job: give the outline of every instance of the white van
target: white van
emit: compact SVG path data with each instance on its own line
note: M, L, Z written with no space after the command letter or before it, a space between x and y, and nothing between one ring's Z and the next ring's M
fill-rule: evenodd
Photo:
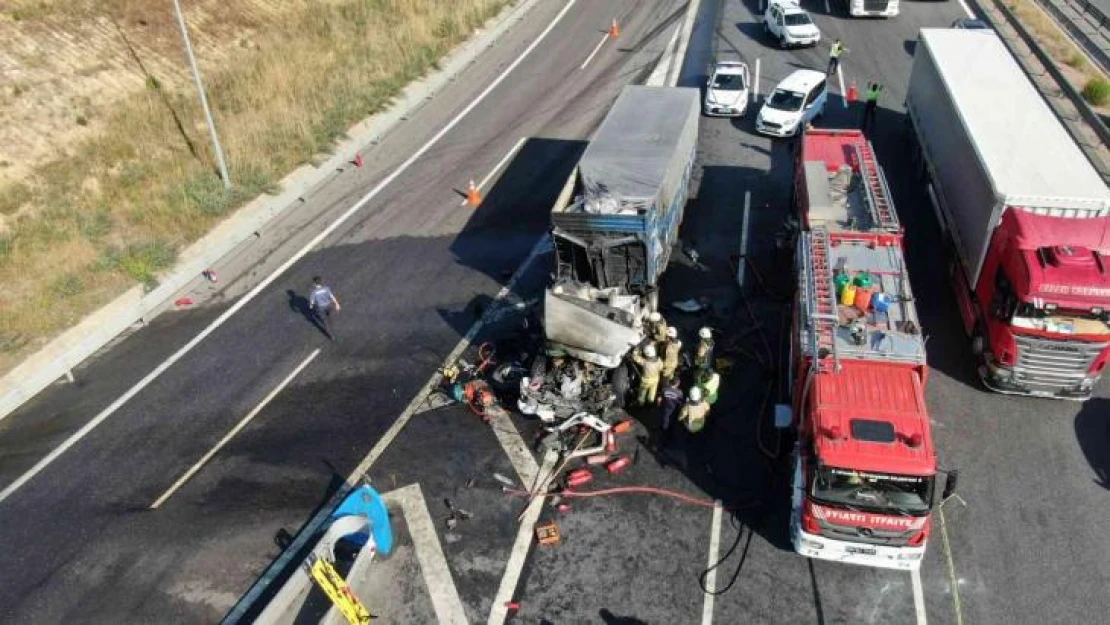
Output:
M766 100L756 119L756 132L773 136L785 137L794 135L805 125L824 113L827 97L826 74L812 70L796 70L780 83Z

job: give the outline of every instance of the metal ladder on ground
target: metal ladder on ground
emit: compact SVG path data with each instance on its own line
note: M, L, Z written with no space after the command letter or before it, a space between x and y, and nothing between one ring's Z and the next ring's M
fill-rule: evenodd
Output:
M823 227L816 227L811 230L810 236L802 238L802 262L809 279L805 280L806 308L809 312L810 343L814 350L813 360L818 373L830 371L828 364L828 356L832 358L832 371L840 371L840 366L835 335L839 320L831 261L831 246L827 229Z
M876 225L880 228L886 230L898 230L900 226L891 201L889 189L885 179L875 157L873 148L868 140L863 143L855 145L854 150L860 173L866 182L865 189L865 196Z

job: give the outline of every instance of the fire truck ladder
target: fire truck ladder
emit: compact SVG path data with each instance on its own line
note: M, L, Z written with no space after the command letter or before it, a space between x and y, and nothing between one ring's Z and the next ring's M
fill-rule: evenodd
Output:
M861 175L866 181L865 196L876 225L880 228L886 230L897 230L900 226L892 206L888 186L876 159L870 141L862 144L854 146L856 160L859 165Z
M802 262L809 276L805 283L806 308L810 313L809 327L811 344L814 351L813 359L818 372L829 372L827 358L831 355L833 363L833 371L839 371L840 367L836 343L836 332L838 321L836 293L833 287L833 276L830 261L831 248L828 231L823 227L814 227L810 236L802 238Z

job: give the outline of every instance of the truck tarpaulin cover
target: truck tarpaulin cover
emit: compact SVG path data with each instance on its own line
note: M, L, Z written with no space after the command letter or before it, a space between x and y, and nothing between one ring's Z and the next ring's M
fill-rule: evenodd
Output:
M684 196L692 154L696 146L699 110L697 90L638 86L628 86L622 92L604 121L595 133L579 164L579 174L584 196L584 204L575 208L589 212L614 214L647 212L653 207L660 211L681 210L682 206L670 206L675 198ZM659 254L664 243L653 237L651 254ZM665 235L664 228L655 231ZM663 215L655 215L655 219L663 219Z

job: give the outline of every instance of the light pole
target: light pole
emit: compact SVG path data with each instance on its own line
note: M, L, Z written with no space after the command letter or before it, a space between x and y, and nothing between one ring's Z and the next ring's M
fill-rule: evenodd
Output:
M219 170L225 189L231 190L231 183L224 156L218 137L215 125L208 102L192 47L187 28L179 0L174 0L176 17L180 27L185 48L190 64L202 107L206 118Z

